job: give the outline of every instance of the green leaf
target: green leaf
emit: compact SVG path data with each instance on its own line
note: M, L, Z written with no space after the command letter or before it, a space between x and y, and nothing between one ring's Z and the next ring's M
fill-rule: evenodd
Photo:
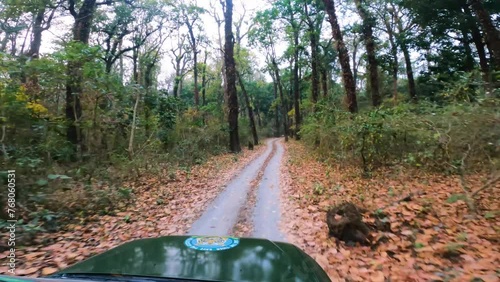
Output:
M451 195L447 200L447 203L455 203L460 200L461 200L465 201L466 199L466 195L462 194L455 194Z
M424 247L424 244L419 242L417 242L414 244L414 248L417 249L419 249Z
M49 182L45 179L39 179L36 183L37 185L42 186L46 186L48 183Z
M487 219L494 219L496 216L496 212L492 211L488 211L490 212L486 212L484 216L486 220Z

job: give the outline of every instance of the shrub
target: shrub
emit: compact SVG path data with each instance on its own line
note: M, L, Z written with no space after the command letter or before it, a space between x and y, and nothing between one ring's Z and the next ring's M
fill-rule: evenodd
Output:
M342 162L358 165L366 171L370 171L375 168L381 166L398 164L440 171L456 172L465 156L470 167L481 168L494 164L499 160L500 117L496 101L491 100L476 104L456 104L440 107L434 104L423 102L417 105L403 104L393 107L383 107L375 110L352 115L336 108L321 107L321 110L310 116L306 119L302 128L301 134L305 142L319 151L322 156L330 157Z

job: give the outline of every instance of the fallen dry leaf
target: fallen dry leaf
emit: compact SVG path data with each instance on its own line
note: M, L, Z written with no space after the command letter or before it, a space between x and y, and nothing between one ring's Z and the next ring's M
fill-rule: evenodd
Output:
M499 218L487 219L483 216L472 217L468 212L466 204L461 201L451 204L447 202L450 195L463 193L459 180L452 176L421 174L417 171L408 171L396 174L388 169L382 169L374 172L371 178L363 178L357 168L349 167L338 164L318 162L315 155L298 142L292 141L286 143L286 149L281 176L283 216L286 223L281 226L291 243L296 244L323 264L325 255L329 264L324 268L333 281L471 281L475 277L490 281L498 281L497 266L500 262L498 258L500 247L497 243ZM364 216L364 222L375 224L369 213L385 207L382 212L387 215L389 230L384 232L372 232L373 242L378 242L375 247L349 246L343 242L327 237L326 214L326 208L337 205L344 202L351 202L369 211ZM481 197L481 206L486 207L482 212L499 210L500 189L491 189L487 197ZM471 186L482 187L480 174L467 179ZM411 201L397 202L411 193ZM322 187L323 193L319 194L314 192L316 187ZM334 243L324 245L325 241ZM342 219L338 214L336 219Z
M225 154L213 157L204 164L192 167L189 175L184 171L178 169L175 173L175 181L170 180L170 173L166 171L162 174L145 175L136 182L123 184L132 188L137 196L134 203L123 210L115 211L116 216L95 216L78 219L66 227L67 231L52 233L43 233L37 238L38 242L53 242L48 244L42 244L24 249L16 250L20 258L16 266L16 275L49 275L72 264L107 250L128 241L146 237L156 237L164 235L186 234L191 224L204 210L209 203L224 189L224 185L233 177L247 164L265 150L265 146L258 146L252 151L245 149L238 157L237 163L233 154ZM80 225L73 223L80 221Z
M47 276L52 274L58 271L58 269L56 268L50 267L46 267L42 269L42 274L43 276Z

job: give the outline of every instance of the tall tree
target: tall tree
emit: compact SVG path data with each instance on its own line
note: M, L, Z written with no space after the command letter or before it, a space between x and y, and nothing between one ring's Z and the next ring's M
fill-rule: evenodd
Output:
M206 49L204 53L204 58L202 66L202 105L205 106L206 104L206 96L207 78L207 63L208 53Z
M19 2L9 1L0 1L0 52L6 53L10 53L10 55L15 56L18 51L17 45L18 41L18 37L22 34L23 31L27 30L26 32L28 35L32 26L30 21L26 20L23 15L26 11L26 7L19 7ZM10 42L10 52L8 46Z
M280 135L280 129L279 110L279 105L275 103L274 108L275 128L275 137L281 136ZM272 78L273 82L273 87L274 101L278 101L278 92L277 81L275 77L274 73L271 69L269 72L269 73Z
M254 114L254 108L250 100L249 93L247 92L243 81L241 72L243 68L242 64L243 60L242 55L241 48L242 41L245 36L250 32L251 26L250 25L246 31L242 31L242 27L246 14L246 10L243 5L243 13L239 19L235 21L235 26L236 34L235 38L236 48L236 56L239 60L239 64L236 71L239 84L246 104L249 121L250 130L252 134L254 146L259 143Z
M139 7L133 6L129 3L124 2L113 4L114 12L104 15L105 19L101 19L99 23L97 23L95 28L101 36L97 39L99 44L104 47L104 52L103 59L105 63L106 73L111 73L114 64L118 60L125 54L145 44L148 38L157 32L161 27L166 15L159 10L157 5L145 3ZM150 23L156 20L160 21L153 27ZM132 38L126 38L132 34ZM124 45L125 41L130 43Z
M174 46L170 50L172 55L171 62L175 72L173 92L173 97L178 97L181 91L181 87L182 83L184 77L188 71L187 65L190 60L189 53L190 52L189 48L185 42L186 36L182 34L178 31L176 38L176 42Z
M301 122L302 120L300 108L300 89L299 66L299 41L301 26L302 22L299 17L301 9L298 2L289 0L284 0L283 12L281 17L286 21L287 21L291 29L291 38L293 53L293 66L292 70L293 78L293 101L295 120L295 135L296 139L300 139L300 134L299 136Z
M281 112L281 124L283 125L285 141L288 141L289 132L288 117L288 100L284 92L278 61L278 57L276 51L278 33L276 33L276 10L269 9L261 12L258 12L254 20L256 24L250 33L250 40L255 45L262 47L266 54L267 70L272 78L275 88L275 93L279 93L279 99L276 99L276 117L280 117L277 112ZM277 118L275 123L279 124L278 118ZM275 132L279 132L279 128Z
M53 19L56 12L62 3L62 0L56 3L52 1L37 1L25 6L31 14L33 19L31 33L31 38L30 47L26 54L31 60L37 60L40 55L40 51L42 40L42 33L50 28ZM26 91L33 100L37 100L40 94L39 75L35 72L26 75Z
M482 0L468 0L468 3L472 8L483 28L485 35L486 39L486 43L489 49L492 53L492 55L496 70L500 70L500 32L495 26L488 11L484 7Z
M304 7L305 17L308 28L308 34L310 43L311 53L311 99L313 103L317 102L319 97L320 79L320 69L321 63L319 59L320 58L319 53L320 36L322 24L324 19L324 12L320 10L316 1L304 1Z
M467 0L404 0L396 1L386 1L392 7L387 11L396 18L396 36L400 49L405 53L410 44L414 47L427 50L426 55L428 62L429 72L433 73L465 71L470 71L475 68L478 61L482 72L486 88L489 88L490 76L490 63L487 57L484 29L473 12ZM495 4L493 0L482 1L486 12L496 13L500 12L500 6ZM402 21L404 26L401 34L399 26ZM493 51L489 53L493 60Z
M80 102L83 89L83 61L78 58L69 60L68 59L67 68L66 99L66 117L69 123L67 130L67 140L73 145L76 153L83 151L83 133L81 129L82 107ZM73 36L72 40L77 43L84 45L88 45L90 35L94 16L98 4L96 0L86 0L80 1L72 0L68 0L68 9L74 20L73 29Z
M55 3L44 1L34 3L32 12L33 16L32 39L31 38L30 48L27 55L32 58L38 58L40 50L42 39L42 33L50 28L52 20L57 10L62 3L62 1Z
M405 64L407 77L408 81L408 86L410 98L415 103L418 99L416 91L416 85L414 77L413 68L411 60L410 51L408 44L408 39L407 34L412 24L410 23L406 28L403 24L403 21L400 16L399 10L394 3L389 11L394 18L398 31L398 35L396 38L399 45L403 53L404 57Z
M383 27L380 29L387 34L390 46L390 71L392 78L392 89L394 102L397 102L398 96L398 75L399 69L398 48L395 36L395 22L393 14L389 13L389 6L386 0L382 0L379 7L376 11L379 18L383 23Z
M236 153L241 151L238 127L238 113L239 115L238 99L236 87L236 66L234 56L234 44L232 28L233 26L232 20L233 16L233 4L232 0L225 0L225 3L221 1L224 13L224 28L225 40L224 51L225 73L226 78L225 93L227 97L228 119L229 127L230 151Z
M224 20L219 14L215 4L211 1L210 4L211 10L210 8L209 13L217 24L217 45L219 58L221 62L220 67L220 72L222 79L222 83L225 87L226 83L225 78L226 80L226 77L224 73L225 72L224 57L224 48L223 35L221 31L221 27L224 22ZM224 99L226 98L224 94Z
M279 71L279 67L274 57L270 57L271 64L271 68L274 73L273 78L276 80L275 83L279 93L279 97L281 102L281 107L283 128L284 128L285 141L288 141L289 132L289 128L287 114L288 110L284 92L283 87L281 76Z
M251 102L250 101L249 95L247 91L246 90L243 79L242 80L241 74L237 71L236 71L238 79L239 84L241 88L245 102L247 106L247 110L249 121L250 130L252 134L253 140L253 144L256 145L259 143L259 140L257 132L255 123L254 110Z
M200 51L200 45L203 41L201 21L201 15L206 12L204 9L192 3L186 4L182 3L179 5L180 11L180 19L185 26L187 27L190 50L192 51L193 67L194 89L194 102L196 107L199 107L200 103L198 80L198 55Z
M370 90L372 101L372 106L378 107L381 103L381 98L379 89L378 66L376 55L376 50L375 42L373 34L373 28L376 24L375 18L371 14L368 10L365 0L355 0L356 7L359 14L362 20L362 29L363 39L365 44L368 61L368 66L370 86Z
M485 44L483 37L480 30L468 5L465 3L462 7L465 17L467 24L470 28L471 37L474 44L476 48L478 54L480 67L483 74L483 79L486 83L487 89L490 85L490 68L488 60L486 55Z
M342 75L344 86L346 93L346 98L348 110L352 113L358 112L357 100L356 95L356 88L350 66L350 61L348 52L344 42L341 30L338 21L336 14L335 5L333 0L323 0L328 18L332 28L332 34L335 41L335 45L337 50L342 71Z
M327 42L320 42L319 46L321 51L319 57L319 65L321 80L321 88L323 93L323 97L327 97L329 92L329 86L331 78L331 63L333 63L336 56L333 52L333 49L331 45L332 41L328 40Z

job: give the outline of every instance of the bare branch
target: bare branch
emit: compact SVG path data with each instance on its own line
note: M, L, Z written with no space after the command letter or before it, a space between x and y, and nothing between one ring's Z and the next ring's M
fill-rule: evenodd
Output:
M69 0L69 5L68 9L71 15L75 18L77 18L77 13L75 9L75 0Z

